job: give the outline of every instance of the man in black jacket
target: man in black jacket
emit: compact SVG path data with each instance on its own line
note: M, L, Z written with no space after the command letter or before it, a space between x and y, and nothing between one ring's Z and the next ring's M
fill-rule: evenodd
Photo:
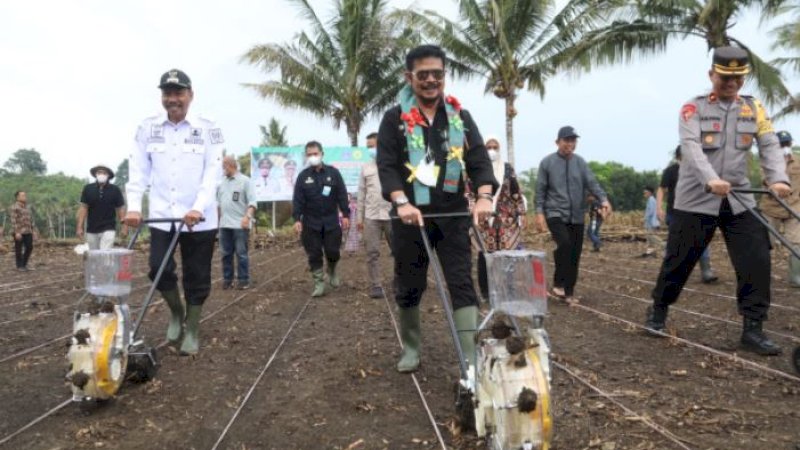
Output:
M471 116L454 97L444 97L445 54L439 47L426 45L411 50L406 57L406 85L398 95L399 105L386 112L379 128L377 162L384 199L393 202L394 211L401 221L393 221L392 228L395 263L395 298L399 308L403 354L397 366L399 372L414 372L419 365L420 326L419 305L421 297L427 286L428 257L423 246L420 227L427 233L444 269L444 274L453 303L455 321L461 347L470 365L475 365L474 331L477 327L478 301L471 277L471 253L469 237L470 216L422 220L425 213L468 212L468 205L464 193L464 171L477 189L477 201L473 211L473 221L483 220L491 214L493 193L498 186L483 140Z
M295 220L294 229L300 236L307 255L314 282L313 297L325 295L325 284L323 268L323 251L328 263L329 286L336 288L342 283L337 271L342 239L342 228L349 229L349 208L346 187L340 172L334 167L322 163L323 149L319 142L311 141L304 147L309 166L298 175L294 188L293 203L293 216ZM343 214L342 226L339 225L339 210Z

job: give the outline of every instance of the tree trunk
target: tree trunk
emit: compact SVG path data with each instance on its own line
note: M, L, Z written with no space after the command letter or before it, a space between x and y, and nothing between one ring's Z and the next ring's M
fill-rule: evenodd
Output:
M358 137L359 133L360 125L359 123L355 123L355 119L351 120L346 120L347 132L351 142L351 146L356 147L358 146Z
M513 167L515 167L514 148L513 125L514 116L516 115L516 111L514 107L516 94L512 92L509 96L505 98L506 104L506 128L507 150L507 162Z

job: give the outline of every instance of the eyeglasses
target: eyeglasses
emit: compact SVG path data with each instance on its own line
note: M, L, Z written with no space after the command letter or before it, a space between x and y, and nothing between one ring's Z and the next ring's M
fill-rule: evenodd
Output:
M441 69L434 69L432 70L421 70L414 72L410 72L415 75L415 76L418 81L426 81L431 75L437 81L441 81L445 75L445 71Z

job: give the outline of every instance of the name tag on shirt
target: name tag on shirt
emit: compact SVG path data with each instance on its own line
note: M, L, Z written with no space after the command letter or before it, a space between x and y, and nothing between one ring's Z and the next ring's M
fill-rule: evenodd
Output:
M232 200L233 202L237 202L239 200L240 194L239 192L233 192Z
M331 186L326 186L328 185L324 186L323 187L322 194L323 196L328 197L330 194L331 190Z

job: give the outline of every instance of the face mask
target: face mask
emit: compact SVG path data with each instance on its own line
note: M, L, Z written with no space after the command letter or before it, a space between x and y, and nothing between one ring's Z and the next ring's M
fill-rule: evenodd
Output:
M377 149L375 148L369 148L368 151L371 158L375 159L377 154Z
M96 177L97 181L102 184L106 183L108 180L108 175L104 174L98 174Z
M488 150L488 154L490 158L492 161L496 161L497 160L499 156L499 152L496 150Z
M320 156L308 156L307 160L310 166L314 166L315 167L320 165L322 161L322 157Z

